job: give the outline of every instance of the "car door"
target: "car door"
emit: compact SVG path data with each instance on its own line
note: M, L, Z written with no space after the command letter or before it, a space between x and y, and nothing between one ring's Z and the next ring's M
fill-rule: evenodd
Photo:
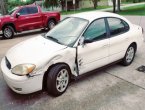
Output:
M19 13L20 16L17 17L16 24L17 28L19 31L28 30L28 28L30 24L28 15L29 15L27 7L23 7L16 13Z
M123 58L127 49L130 44L129 43L129 32L128 34L129 30L129 25L123 20L119 18L113 18L109 17L111 18L107 18L108 23L110 32L110 39L109 43L110 41L109 56L109 63L113 62L122 58Z
M29 19L30 21L28 22L31 22L30 27L32 29L42 28L43 26L42 20L42 16L40 12L39 11L37 6L30 6L32 7L28 7L29 15Z
M85 41L84 45L79 45L78 48L78 60L79 74L83 74L84 73L100 67L105 65L108 64L108 58L109 44L109 40L107 36L107 31L104 18L100 18L102 19L98 19L91 23L90 25L84 33L83 36L85 40L84 43Z
M36 6L32 6L34 7L24 7L22 8L17 12L21 15L17 18L17 23L16 21L19 31L22 31L34 29L42 27L42 18L40 14L39 15L38 10Z

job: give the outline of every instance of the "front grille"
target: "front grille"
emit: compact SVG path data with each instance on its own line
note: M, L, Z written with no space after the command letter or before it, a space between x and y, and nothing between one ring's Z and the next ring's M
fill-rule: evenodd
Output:
M11 65L8 59L7 58L6 56L5 59L6 65L8 69L11 69Z

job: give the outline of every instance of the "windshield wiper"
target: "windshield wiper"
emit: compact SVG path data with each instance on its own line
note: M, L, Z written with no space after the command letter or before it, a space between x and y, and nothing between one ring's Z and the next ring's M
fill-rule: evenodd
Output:
M51 40L60 44L61 44L58 39L55 38L51 36L47 36L47 38Z

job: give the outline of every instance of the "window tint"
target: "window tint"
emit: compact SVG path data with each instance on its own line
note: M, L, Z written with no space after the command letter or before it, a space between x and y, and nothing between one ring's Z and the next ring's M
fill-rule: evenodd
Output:
M104 19L99 19L95 21L88 27L88 28L84 34L83 36L84 36L86 40L94 41L106 38L107 33L106 30L105 23Z
M24 15L28 14L28 12L27 8L23 8L21 9L17 12L21 14L19 15Z
M109 18L106 20L108 20L110 31L110 33L112 36L115 35L122 33L123 33L129 30L129 25L124 21L120 19L116 18Z
M38 13L38 8L36 7L28 7L29 13L29 14L33 14Z

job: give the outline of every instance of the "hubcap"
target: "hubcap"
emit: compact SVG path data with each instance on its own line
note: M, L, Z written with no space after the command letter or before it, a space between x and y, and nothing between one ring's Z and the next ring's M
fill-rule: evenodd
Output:
M5 37L10 38L12 36L12 32L10 28L6 28L5 27L4 32Z
M133 60L134 54L134 48L132 47L130 47L127 52L126 59L127 63L129 63Z
M50 29L54 28L55 24L54 22L50 22L49 25L49 29Z
M62 69L58 74L56 80L56 87L59 92L62 92L67 88L69 80L69 75L67 70L66 69Z

